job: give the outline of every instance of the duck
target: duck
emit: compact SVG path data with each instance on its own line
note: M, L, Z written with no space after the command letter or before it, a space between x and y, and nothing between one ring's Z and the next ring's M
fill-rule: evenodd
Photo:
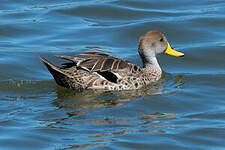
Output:
M178 57L184 56L184 53L174 50L170 45L165 35L158 31L153 30L147 32L140 37L138 48L138 52L142 61L142 67L139 66L129 61L109 55L104 53L98 52L91 52L81 53L76 56L54 55L58 58L63 59L68 61L68 63L64 63L59 66L54 65L43 57L40 57L41 60L55 79L56 83L60 86L73 89L90 89L113 90L132 90L139 89L143 87L154 83L158 81L162 76L162 70L157 60L157 55L161 53Z

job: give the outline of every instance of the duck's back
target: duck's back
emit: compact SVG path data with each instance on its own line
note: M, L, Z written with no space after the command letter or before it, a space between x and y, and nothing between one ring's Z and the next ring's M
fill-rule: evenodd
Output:
M75 57L59 55L57 57L71 61L70 63L66 63L59 67L52 64L46 60L42 58L42 60L58 84L65 87L72 88L91 88L106 89L111 86L111 88L119 86L118 81L124 78L131 77L138 77L142 69L135 64L128 61L111 56L106 54L94 52L86 53L79 54L85 57Z

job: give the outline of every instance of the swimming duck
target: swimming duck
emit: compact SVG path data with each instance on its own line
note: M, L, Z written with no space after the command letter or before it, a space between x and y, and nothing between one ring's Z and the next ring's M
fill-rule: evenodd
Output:
M184 56L184 54L173 49L172 49L165 36L165 35L157 31L149 31L143 35L140 39L138 49L139 54L141 58L143 64L142 68L126 60L114 57L110 55L102 53L97 52L93 52L81 53L79 57L74 57L62 55L56 55L56 57L70 61L70 63L66 63L59 67L54 65L45 59L41 57L42 62L45 64L49 71L53 76L57 84L64 87L75 89L93 89L116 90L127 90L138 89L146 85L148 85L159 80L161 78L162 72L157 60L156 55L160 53L164 53L170 55L179 57Z

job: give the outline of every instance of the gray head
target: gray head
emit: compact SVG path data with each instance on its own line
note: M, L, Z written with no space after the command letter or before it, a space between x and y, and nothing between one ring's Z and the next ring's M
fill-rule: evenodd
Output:
M165 36L165 35L160 32L156 31L150 31L146 33L140 38L139 46L138 50L143 62L143 65L145 65L145 63L152 63L148 61L151 60L149 59L156 57L156 55L160 53L164 53L175 56L182 56L185 54L176 51L171 48Z

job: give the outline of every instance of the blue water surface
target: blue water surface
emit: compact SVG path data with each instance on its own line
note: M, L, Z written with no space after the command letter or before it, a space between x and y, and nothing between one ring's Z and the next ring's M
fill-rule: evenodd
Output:
M157 1L149 0L62 0L58 1L44 0L2 0L0 7L0 143L0 149L19 149L23 150L38 149L118 149L124 150L137 149L169 150L174 149L193 149L200 150L225 149L225 97L224 93L225 87L225 14L225 0L210 0L200 1L188 0L184 1L166 0ZM70 90L57 86L52 76L41 62L39 57L43 56L56 64L63 62L53 56L57 54L74 55L83 52L95 51L102 52L125 59L137 64L142 65L137 51L139 36L150 30L157 30L163 32L172 46L176 49L185 53L185 58L179 58L163 55L157 56L164 73L163 78L157 83L141 90L133 91L125 91L109 92L87 90L83 91Z

